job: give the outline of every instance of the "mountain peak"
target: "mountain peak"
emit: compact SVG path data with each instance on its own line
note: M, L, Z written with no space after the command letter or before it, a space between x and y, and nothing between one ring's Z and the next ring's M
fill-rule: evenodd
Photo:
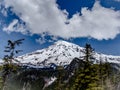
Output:
M64 45L65 46L74 47L78 47L83 48L78 45L74 44L74 43L62 40L60 40L54 43L54 45L60 46Z
M72 43L62 40L60 40L54 43L58 45L59 44L70 44Z
M26 54L27 55L20 56L17 58L16 58L18 62L24 65L32 67L37 67L35 68L41 67L39 68L44 67L48 67L52 65L50 64L54 64L59 66L68 65L69 65L74 58L78 58L83 59L85 53L84 52L84 48L79 46L79 45L74 44L66 41L61 40L56 42L55 41L54 45L52 45L47 48L40 50L38 50L34 52ZM94 57L95 59L91 61L94 61L95 63L99 62L100 58L102 58L102 61L105 62L107 61L111 63L120 63L120 57L110 56L102 54L95 53Z

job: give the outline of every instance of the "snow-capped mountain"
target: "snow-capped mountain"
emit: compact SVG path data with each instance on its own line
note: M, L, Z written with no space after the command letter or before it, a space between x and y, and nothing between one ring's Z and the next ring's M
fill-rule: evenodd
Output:
M76 57L81 58L79 57L83 56L82 49L83 51L83 48L79 46L72 43L71 43L64 41L57 41L59 42L55 42L54 45L50 46L47 48L40 50L38 50L34 52L26 54L27 55L20 56L17 58L16 58L20 63L30 65L36 66L37 64L37 68L39 65L39 67L43 66L41 67L46 66L50 66L51 64L60 65L67 65Z
M84 56L84 48L79 46L80 45L78 45L64 41L58 41L53 44L55 45L52 45L47 48L40 50L38 50L34 52L30 53L17 57L15 61L13 62L18 63L22 64L20 65L25 65L36 68L49 67L53 65L59 65L57 66L66 65L70 64L70 63L74 58L78 58L82 59ZM120 56L116 56L101 54L95 53L94 55L94 59L92 61L95 63L99 63L101 59L102 62L107 62L111 63L120 64Z

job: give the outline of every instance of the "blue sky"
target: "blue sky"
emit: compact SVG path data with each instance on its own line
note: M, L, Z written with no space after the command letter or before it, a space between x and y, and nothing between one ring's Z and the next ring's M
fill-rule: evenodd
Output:
M24 50L23 51L20 55L40 49L47 47L52 44L58 40L66 40L77 44L83 47L84 47L85 43L90 43L95 50L95 51L107 54L118 55L120 55L120 47L119 49L120 43L120 0L35 0L4 0L0 0L0 57L1 59L4 55L4 47L7 43L8 39L12 40L16 40L21 38L25 38L25 40L21 46L20 49Z

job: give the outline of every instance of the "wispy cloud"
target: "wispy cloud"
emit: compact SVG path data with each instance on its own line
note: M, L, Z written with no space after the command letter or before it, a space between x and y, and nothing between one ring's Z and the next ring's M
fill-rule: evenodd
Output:
M26 33L25 26L25 25L18 23L20 22L16 19L14 19L8 26L4 26L3 31L6 31L7 33L16 32L20 32L24 34Z
M120 0L116 0L114 1L120 2Z
M114 10L109 8L105 8L100 5L98 1L97 0L92 10L88 10L87 8L82 8L82 15L81 17L79 12L75 14L74 14L72 18L68 19L68 15L69 13L65 10L60 10L58 5L56 2L56 0L4 0L5 8L12 7L14 8L12 9L14 13L19 16L19 18L25 22L27 27L29 28L29 32L30 32L33 34L40 34L40 35L45 32L47 32L47 34L52 35L56 37L61 37L65 39L80 37L88 37L88 36L99 40L106 39L112 39L116 37L120 32L120 11L114 11ZM3 30L10 31L15 31L17 30L13 28L14 26L14 24L18 24L18 20L14 20L9 26L3 29ZM18 28L16 29L19 29L19 32L21 32L20 29ZM41 41L41 39L38 40Z

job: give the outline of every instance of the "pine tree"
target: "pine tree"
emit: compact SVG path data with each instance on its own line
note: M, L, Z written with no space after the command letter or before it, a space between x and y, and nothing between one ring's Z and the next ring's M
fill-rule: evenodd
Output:
M2 84L2 90L8 90L6 89L7 85L6 87L6 81L9 77L9 76L11 73L16 71L17 66L13 64L12 60L14 59L15 54L17 54L23 50L18 50L17 51L16 46L18 46L23 43L21 42L25 39L20 39L15 41L8 40L8 45L6 46L4 51L7 53L8 53L8 54L4 56L3 60L4 60L3 70L2 75L2 82L3 86Z
M84 61L84 67L79 69L79 72L77 76L76 77L74 87L73 85L74 90L91 90L95 87L97 87L97 85L96 81L98 81L99 77L98 79L98 75L97 72L98 74L97 70L98 72L97 68L98 70L98 65L96 65L92 64L91 59L92 58L93 60L93 54L94 50L92 48L90 44L86 44L85 49L85 55L84 59L85 63Z

